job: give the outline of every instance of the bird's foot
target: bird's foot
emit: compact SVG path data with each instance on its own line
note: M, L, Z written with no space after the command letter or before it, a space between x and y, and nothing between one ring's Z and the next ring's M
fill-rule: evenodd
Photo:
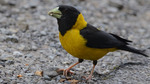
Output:
M75 74L69 70L71 69L66 68L68 69L59 69L58 72L59 72L63 71L63 75L67 77L68 73L73 74Z
M71 72L69 68L68 68L64 70L63 75L67 77L68 73L73 74L75 73Z

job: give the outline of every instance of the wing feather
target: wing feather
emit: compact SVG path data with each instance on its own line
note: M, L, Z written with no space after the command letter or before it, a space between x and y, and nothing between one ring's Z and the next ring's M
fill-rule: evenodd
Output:
M114 34L107 33L103 31L99 30L93 26L89 24L88 23L87 27L81 30L80 29L80 33L87 41L86 46L93 48L119 48L121 46L127 45L129 41L130 43L131 41L124 39Z

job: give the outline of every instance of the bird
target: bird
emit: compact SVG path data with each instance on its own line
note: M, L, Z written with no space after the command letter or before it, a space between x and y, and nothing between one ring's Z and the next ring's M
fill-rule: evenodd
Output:
M132 41L125 39L117 35L112 33L108 33L97 28L88 23L85 20L82 13L74 7L73 6L65 5L58 5L57 7L49 11L48 14L49 15L57 19L58 28L59 32L59 39L62 46L65 50L73 56L77 58L78 58L78 62L77 62L66 69L63 69L63 75L68 76L66 75L70 72L71 73L70 69L76 65L82 62L84 61L82 60L89 60L93 61L93 66L90 74L88 77L84 77L88 80L90 80L91 79L93 75L94 69L97 63L97 60L101 58L107 54L107 53L112 52L119 50L129 51L130 52L142 55L146 57L148 57L149 56L145 54L144 51L131 47L129 43L133 42Z

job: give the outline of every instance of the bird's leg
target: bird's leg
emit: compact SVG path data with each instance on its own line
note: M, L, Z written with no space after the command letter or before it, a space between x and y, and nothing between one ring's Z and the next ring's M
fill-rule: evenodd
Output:
M78 62L72 65L68 68L64 70L63 75L66 76L67 76L67 74L68 72L73 74L73 72L70 72L70 69L76 65L84 61L82 60L84 59L79 59Z
M85 78L87 79L85 80L90 80L92 77L94 70L95 67L97 63L97 60L94 60L93 63L93 67L89 76Z
M70 71L71 68L80 63L78 62L72 65L68 68L64 70L63 75L67 77L68 72L72 74L74 73Z

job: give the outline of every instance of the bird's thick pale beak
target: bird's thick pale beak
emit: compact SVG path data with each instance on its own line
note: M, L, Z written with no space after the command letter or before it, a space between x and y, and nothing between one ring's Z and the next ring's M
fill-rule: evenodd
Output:
M59 11L59 7L57 7L53 9L48 12L48 15L52 16L56 18L61 18L62 14L60 10Z

